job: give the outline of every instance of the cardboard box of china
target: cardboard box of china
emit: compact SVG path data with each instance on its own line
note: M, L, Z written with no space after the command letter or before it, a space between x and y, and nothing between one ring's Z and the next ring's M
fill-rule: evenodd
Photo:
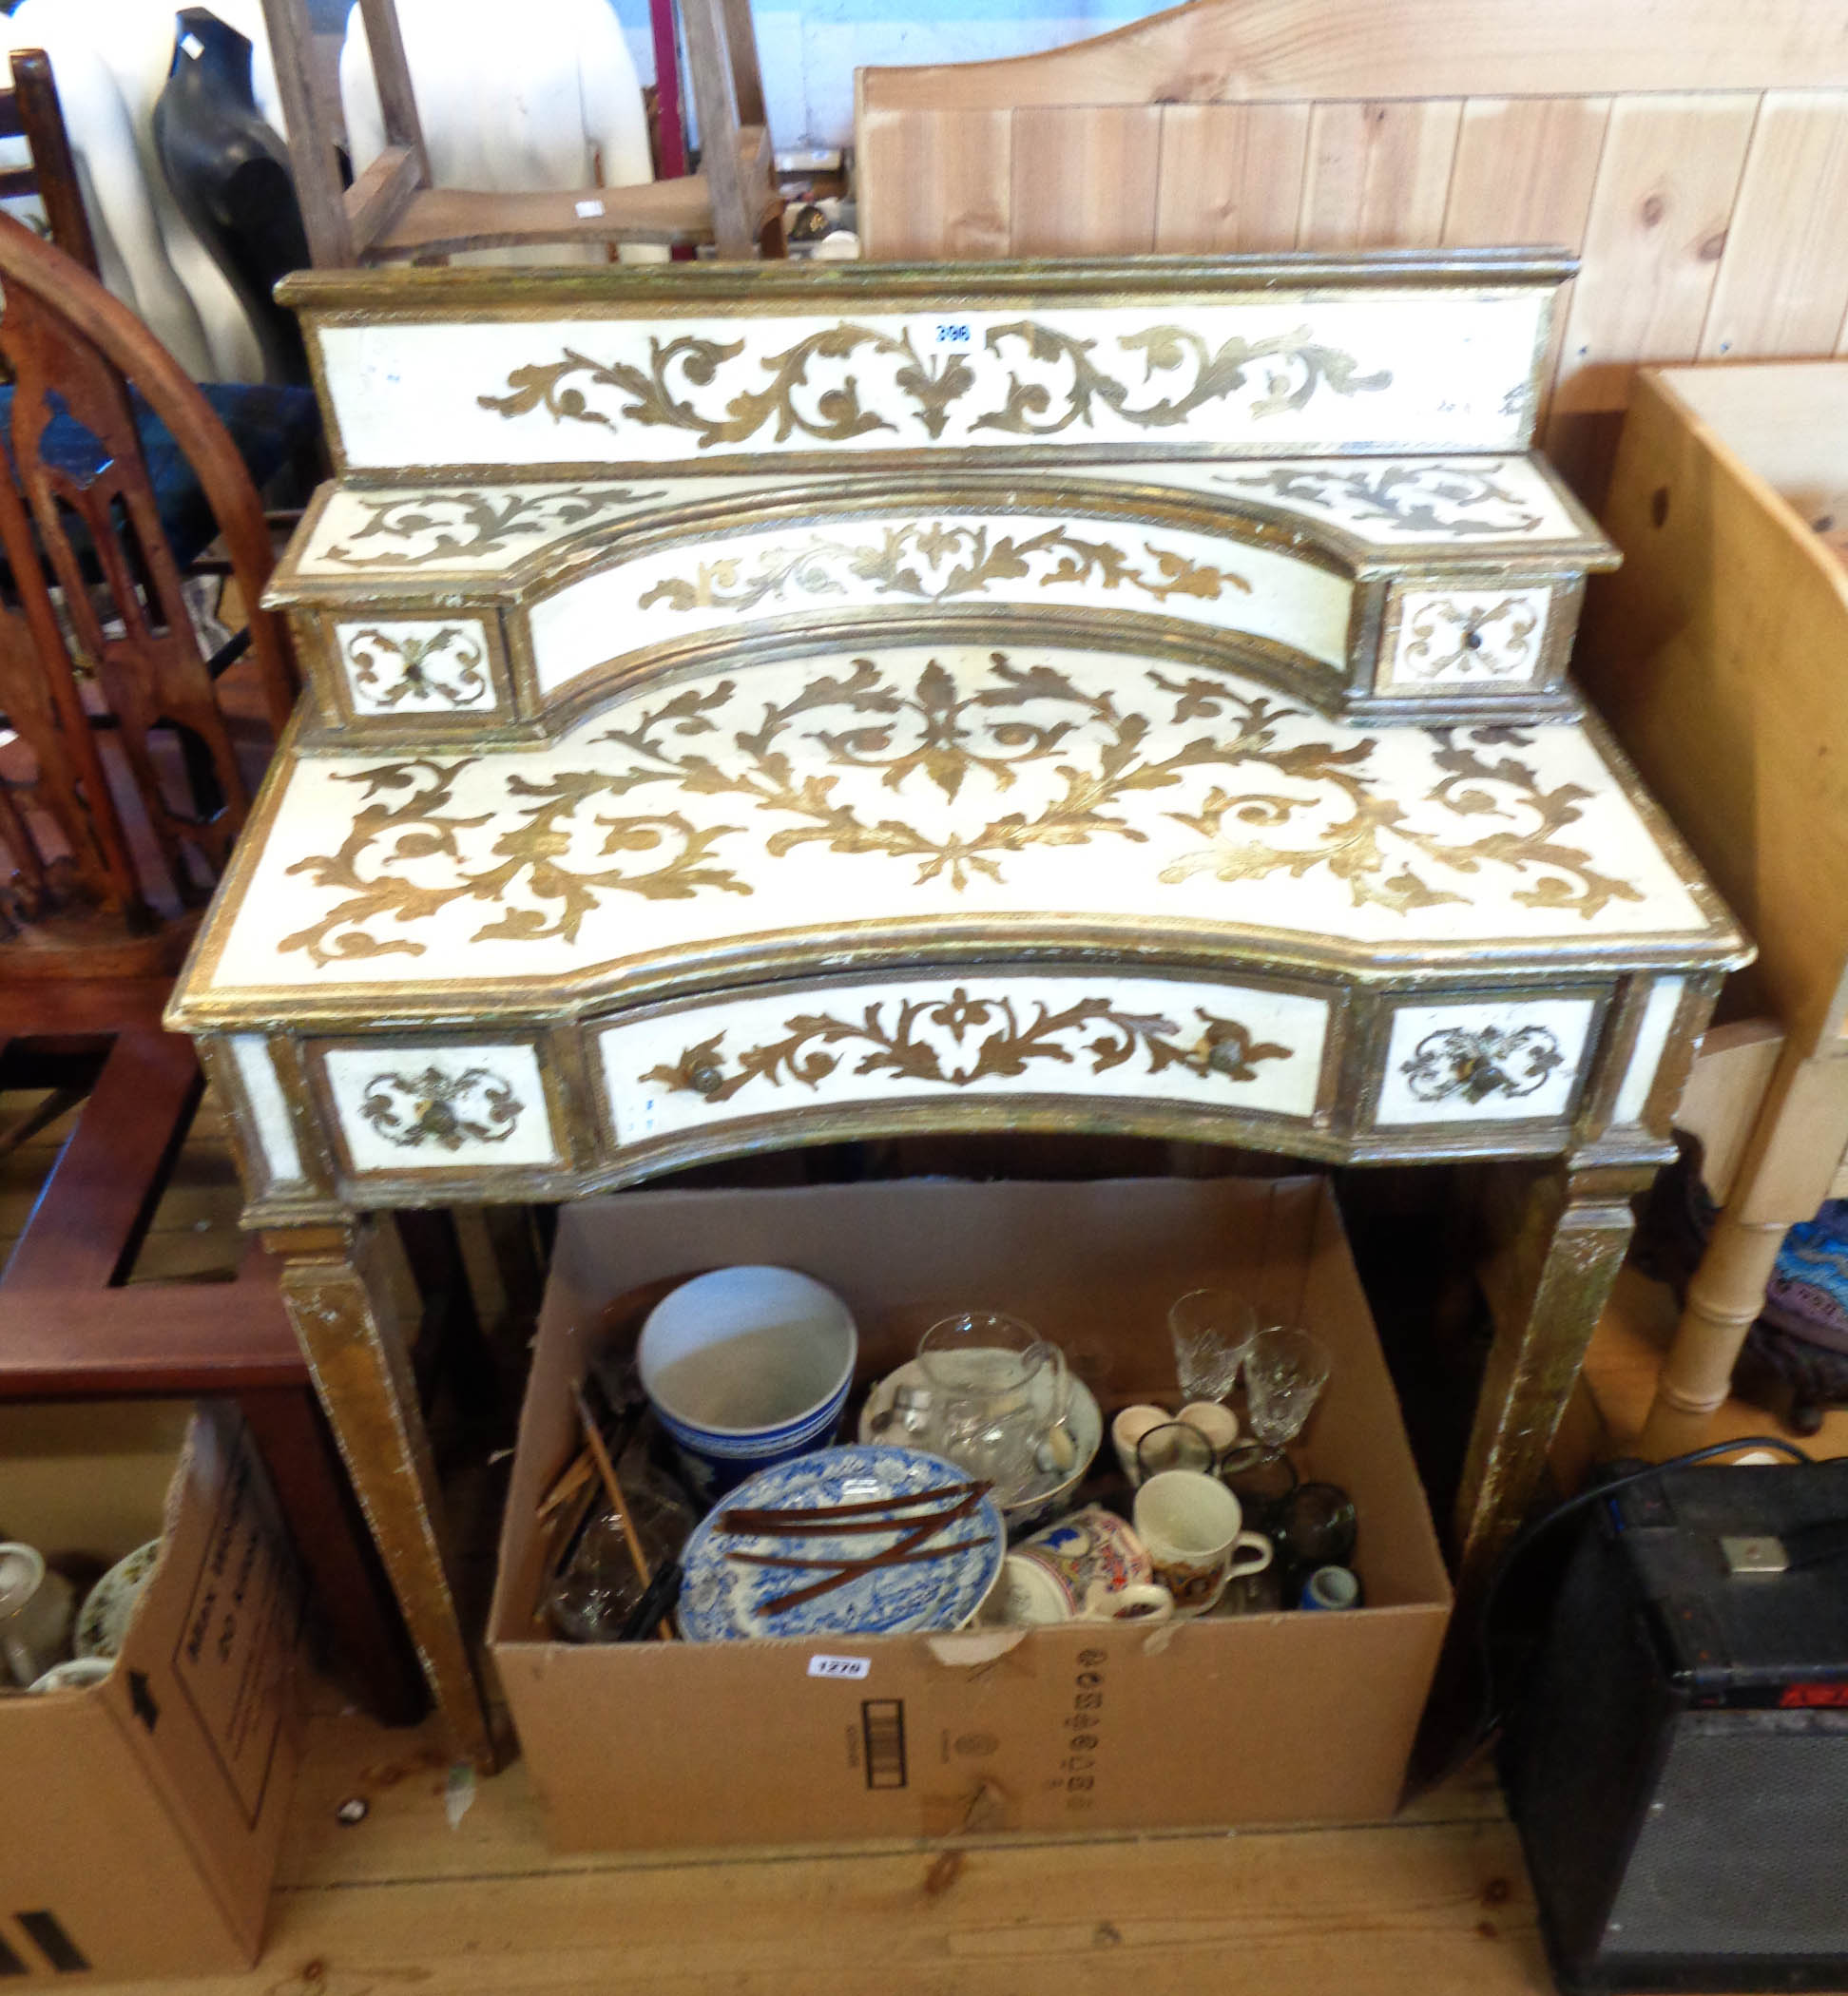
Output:
M996 1833L1377 1819L1392 1814L1449 1611L1447 1578L1391 1384L1327 1182L1304 1179L978 1184L929 1180L778 1191L633 1193L578 1203L562 1216L510 1487L490 1636L506 1694L554 1844L568 1849L802 1843ZM857 1321L862 1381L899 1365L936 1317L969 1306L1008 1310L1060 1342L1105 1409L1175 1393L1165 1310L1175 1295L1218 1278L1242 1286L1274 1317L1309 1324L1334 1351L1333 1375L1299 1455L1303 1475L1338 1481L1357 1501L1366 1607L1353 1612L1209 1619L1152 1632L1120 1624L828 1641L862 1674L844 1679L811 1641L577 1645L549 1641L534 1609L543 1574L534 1507L577 1449L570 1397L610 1299L648 1282L729 1262L799 1268L838 1291Z
M112 1562L158 1534L165 1540L109 1678L87 1690L0 1697L0 1783L7 1821L0 1842L0 1975L51 1978L87 1968L101 1978L192 1973L243 1967L255 1960L298 1756L294 1675L301 1616L294 1554L260 1466L235 1413L215 1404L0 1405L0 1536L33 1544L52 1562Z

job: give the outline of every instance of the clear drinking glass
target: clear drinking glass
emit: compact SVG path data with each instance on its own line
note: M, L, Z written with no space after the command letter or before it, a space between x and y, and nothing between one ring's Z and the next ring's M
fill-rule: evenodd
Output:
M1329 1373L1332 1359L1326 1348L1310 1334L1293 1326L1262 1330L1253 1337L1244 1354L1249 1432L1265 1443L1278 1449L1297 1438L1306 1424Z
M1184 1399L1223 1401L1234 1389L1242 1360L1257 1328L1254 1310L1240 1295L1226 1290L1203 1289L1184 1294L1169 1309L1168 1321L1180 1387Z

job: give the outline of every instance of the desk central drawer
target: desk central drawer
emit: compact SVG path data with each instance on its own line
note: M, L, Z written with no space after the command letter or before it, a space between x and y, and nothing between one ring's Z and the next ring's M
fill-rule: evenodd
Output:
M617 1148L759 1115L884 1102L1030 1096L1088 1098L1103 1104L1139 1101L1310 1119L1320 1104L1332 1007L1326 997L1252 984L1121 975L1107 968L1077 973L973 969L802 986L662 1008L594 1032Z

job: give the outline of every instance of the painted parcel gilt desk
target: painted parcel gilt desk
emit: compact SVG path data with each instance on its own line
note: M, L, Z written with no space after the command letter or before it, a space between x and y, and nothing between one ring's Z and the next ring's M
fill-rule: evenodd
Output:
M1498 1323L1456 1524L1466 1586L1518 1518L1629 1228L1625 1199L1667 1154L1668 1116L1722 975L1747 954L1739 933L1564 678L1585 576L1611 552L1529 445L1560 263L1512 254L1102 264L320 274L294 278L337 463L275 582L313 680L172 1007L237 1111L253 1223L286 1260L285 1293L442 1708L465 1750L488 1752L375 1215L448 1200L557 1200L762 1146L924 1129L1124 1131L1245 1144L1322 1161L1547 1160L1488 1282Z

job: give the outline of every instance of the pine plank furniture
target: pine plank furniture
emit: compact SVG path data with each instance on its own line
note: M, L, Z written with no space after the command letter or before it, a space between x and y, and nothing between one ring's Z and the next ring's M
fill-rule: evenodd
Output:
M1727 1008L1753 1015L1715 1031L1685 1118L1707 1143L1709 1188L1723 1203L1662 1373L1642 1446L1654 1454L1697 1445L1721 1405L1787 1229L1841 1191L1848 1127L1848 575L1842 553L1848 519L1848 363L1791 363L1644 372L1624 433L1606 517L1627 561L1596 596L1581 654L1585 683L1758 941L1759 959Z
M859 223L868 257L908 259L1557 243L1583 259L1556 325L1539 434L1582 497L1599 503L1635 364L1774 355L1824 356L1848 350L1848 239L1832 223L1848 191L1848 45L1838 10L1819 0L1688 0L1666 15L1645 0L1565 0L1541 8L1459 0L1196 0L1105 35L1011 61L862 69L857 82Z
M491 1754L377 1238L379 1214L456 1200L563 1200L698 1161L847 1135L996 1128L1202 1137L1327 1161L1527 1160L1490 1278L1499 1324L1458 1512L1466 1585L1517 1522L1630 1226L1626 1199L1667 1155L1668 1117L1721 977L1748 953L1730 919L1562 676L1586 574L1612 559L1603 536L1530 447L1561 262L1521 253L949 268L710 266L663 273L312 273L294 278L337 466L274 580L313 681L171 1008L238 1111L248 1194L445 1715L467 1751Z

